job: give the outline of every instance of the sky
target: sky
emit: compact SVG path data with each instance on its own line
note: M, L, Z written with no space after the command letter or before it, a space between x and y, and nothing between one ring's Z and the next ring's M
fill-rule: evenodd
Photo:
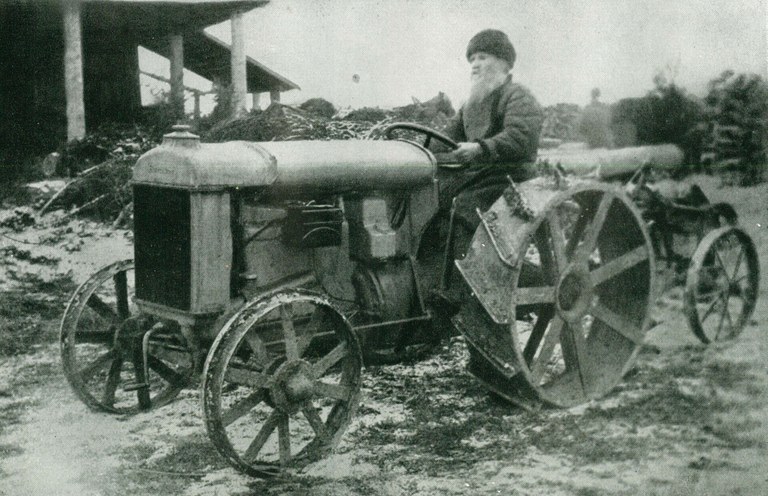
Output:
M708 82L726 69L756 73L768 78L768 0L312 0L272 0L269 4L245 14L247 54L301 86L302 90L283 93L283 103L299 103L314 97L326 98L339 108L370 106L387 108L411 103L413 98L424 101L444 91L457 107L465 100L469 85L469 67L465 57L466 43L477 31L491 27L506 32L517 50L517 61L513 70L514 79L529 88L542 104L571 103L588 104L591 88L600 87L603 101L610 103L626 97L641 96L653 88L653 76L660 71L693 94L704 96ZM207 29L215 36L229 43L230 27L228 22Z

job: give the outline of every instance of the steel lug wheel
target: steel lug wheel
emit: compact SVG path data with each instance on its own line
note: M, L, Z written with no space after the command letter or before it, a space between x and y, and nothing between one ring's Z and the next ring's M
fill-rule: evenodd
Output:
M728 226L714 230L704 237L695 250L687 273L684 297L684 310L694 334L704 343L735 338L742 332L755 307L758 294L759 274L759 264L756 249L751 239L742 229Z
M246 306L226 323L216 338L205 363L202 394L205 420L209 436L219 453L238 470L256 477L272 476L287 467L301 466L318 459L335 447L356 409L361 385L362 356L357 338L343 315L323 296L305 290L286 290L263 297Z
M113 413L133 413L164 404L172 400L189 381L194 371L194 357L176 323L160 321L140 313L133 303L134 289L133 260L125 260L108 266L95 273L75 291L63 316L60 328L60 339L62 359L65 376L79 398L91 409ZM145 368L143 342L148 332L147 361Z

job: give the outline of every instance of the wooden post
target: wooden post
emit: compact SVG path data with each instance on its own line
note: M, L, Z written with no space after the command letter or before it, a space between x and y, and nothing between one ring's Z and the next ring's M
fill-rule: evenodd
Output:
M271 90L270 93L270 102L273 103L279 103L280 101L280 91L278 90Z
M170 98L172 107L177 119L183 119L185 114L184 107L184 84L183 80L184 60L183 36L179 34L174 34L169 36L170 54L170 79L171 93Z
M82 38L81 17L81 6L80 1L72 1L62 2L65 47L64 58L67 129L67 137L68 141L84 137L86 133L83 74Z
M245 45L243 21L243 12L237 11L231 15L231 29L232 33L231 60L232 96L232 115L235 117L243 115L247 112L246 107L247 80L246 73L246 62Z
M260 93L259 93L253 92L255 93L251 93L252 105L252 109L257 110L261 109L260 108Z
M198 121L201 117L201 113L200 104L201 95L199 91L193 91L194 99L194 119Z

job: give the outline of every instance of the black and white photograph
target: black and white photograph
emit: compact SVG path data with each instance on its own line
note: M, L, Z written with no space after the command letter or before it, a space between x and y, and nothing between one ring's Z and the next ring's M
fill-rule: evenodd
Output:
M0 0L0 496L635 496L764 496L768 489L768 0Z

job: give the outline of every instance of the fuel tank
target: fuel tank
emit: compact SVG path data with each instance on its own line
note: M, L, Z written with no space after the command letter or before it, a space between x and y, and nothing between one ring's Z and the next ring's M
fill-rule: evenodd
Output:
M348 191L393 190L409 189L431 183L435 177L436 163L434 156L426 149L412 142L395 140L386 141L362 140L255 142L201 143L199 137L185 130L178 130L164 136L163 144L141 156L134 169L133 183L196 190L211 190L268 186L277 194L302 192L337 193Z

